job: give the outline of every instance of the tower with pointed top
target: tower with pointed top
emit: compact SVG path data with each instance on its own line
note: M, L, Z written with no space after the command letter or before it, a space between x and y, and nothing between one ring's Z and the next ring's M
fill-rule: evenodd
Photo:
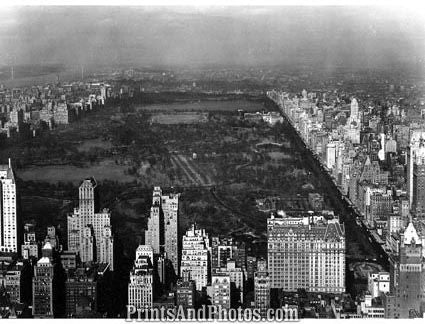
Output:
M394 260L390 259L391 263L390 280L390 293L384 296L385 318L401 318L422 317L421 314L425 305L425 296L424 292L425 278L425 264L423 260L423 248L422 240L414 224L410 222L400 239L400 253Z
M17 203L17 198L16 183L10 157L9 159L8 165L0 165L0 180L1 192L0 213L1 211L0 220L0 252L5 252L18 253L18 226Z

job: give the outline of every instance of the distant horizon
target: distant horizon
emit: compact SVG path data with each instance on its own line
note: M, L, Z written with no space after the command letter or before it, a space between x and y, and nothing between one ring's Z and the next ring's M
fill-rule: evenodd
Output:
M305 64L331 69L338 67L357 69L379 69L383 67L422 64L425 51L425 26L420 15L408 8L394 7L334 6L218 7L94 6L36 6L24 7L0 8L0 65L39 65L62 64L66 66L83 66L121 65L178 67L229 66L269 66Z

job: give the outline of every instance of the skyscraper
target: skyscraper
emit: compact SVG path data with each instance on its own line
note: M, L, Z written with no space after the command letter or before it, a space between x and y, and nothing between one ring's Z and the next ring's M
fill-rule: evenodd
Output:
M231 305L231 284L229 276L221 273L212 275L211 286L211 295L212 293L211 299L212 305L217 307L221 306L222 309L230 309Z
M314 215L290 217L285 214L282 218L272 217L267 220L268 236L268 268L270 275L270 288L281 288L286 291L295 291L299 289L305 289L310 292L343 293L345 289L345 227L336 219L327 220L322 216L314 216Z
M80 250L80 258L82 263L94 262L94 245L95 247L93 232L92 226L85 226L82 231L81 237Z
M194 223L182 238L182 253L180 273L184 281L194 280L196 285L196 289L200 291L202 288L207 286L209 277L210 259L210 248L209 237L204 229L197 229Z
M424 177L425 153L425 132L421 131L413 131L410 136L410 142L407 151L407 193L411 210L419 212L420 214L425 213L423 199L425 196L425 186L424 188L425 181Z
M161 199L162 200L161 204L163 212L164 218L164 251L167 257L170 261L174 269L175 273L179 273L179 253L178 230L178 212L179 200L180 194L171 194L167 195L163 195Z
M226 267L227 261L228 259L233 258L234 250L234 243L232 238L222 237L214 236L216 237L212 237L211 248L211 267L214 268Z
M97 184L94 178L84 179L79 188L79 207L74 209L74 213L68 216L68 250L78 252L83 262L110 262L110 270L113 271L113 240L110 223L110 213L108 209L104 209L97 213L98 203ZM87 249L91 249L90 244L93 244L93 254Z
M413 208L417 216L423 217L425 214L425 154L419 163L415 163L413 166Z
M236 262L233 260L228 260L225 267L220 268L216 268L212 270L213 275L218 274L223 274L228 275L232 284L231 295L231 306L234 307L239 303L243 303L244 299L244 283L245 279L244 272L241 267L236 267Z
M17 199L16 184L11 162L9 158L9 165L0 165L0 174L1 196L2 195L0 213L1 211L0 220L0 252L7 252L18 253L18 226L17 203Z
M128 285L128 304L140 309L150 310L153 305L153 268L150 256L153 255L153 251L146 246L139 246L137 250L133 268L130 273L130 282Z
M254 273L254 294L255 308L259 309L262 317L265 317L267 311L270 307L270 279L269 274L267 270L267 261L263 259L258 261L257 266L258 270Z
M350 106L350 119L355 121L359 120L359 110L358 103L356 98L352 98L352 100Z
M178 233L179 217L178 212L179 200L180 194L175 194L163 195L162 191L160 187L154 187L152 205L148 222L147 229L145 232L145 244L152 246L155 254L159 254L164 253L172 265L175 273L178 273L179 269L179 250Z
M160 254L161 250L160 248L161 242L161 230L163 226L163 219L161 216L161 199L162 191L160 187L154 187L152 204L150 212L150 216L148 220L147 229L145 232L145 244L152 247L155 254Z
M100 249L98 257L98 262L103 263L109 263L112 267L113 263L113 260L114 256L113 249L114 239L113 239L111 226L105 226L103 229L102 234L100 245Z
M42 258L39 260L34 268L33 289L33 306L32 313L35 318L53 318L53 278L54 274L52 260L52 248L50 243L46 242L42 250Z

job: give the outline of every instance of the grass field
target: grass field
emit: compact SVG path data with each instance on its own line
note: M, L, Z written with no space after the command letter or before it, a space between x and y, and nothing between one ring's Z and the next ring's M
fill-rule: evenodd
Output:
M264 109L263 105L261 103L257 102L242 100L236 100L234 101L207 101L187 103L160 104L149 105L145 106L140 106L136 107L136 110L140 110L154 112L162 112L185 111L198 111L202 112L215 111L232 111L236 112L238 109L242 109L245 111L255 112Z
M87 140L83 141L82 143L78 145L77 149L80 151L85 152L89 151L94 148L109 149L111 149L113 146L111 142L102 140L101 138L95 138L97 139Z
M182 112L184 113L169 114L159 113L161 114L156 114L152 116L151 121L154 123L165 124L188 124L202 122L206 122L208 117L206 113L194 113Z
M77 184L83 179L87 177L93 176L98 180L112 180L122 182L131 182L135 180L135 177L125 174L124 171L128 168L125 166L117 165L111 160L104 160L97 164L91 165L81 168L70 165L56 166L47 166L33 167L21 169L18 173L19 177L26 181L30 180L35 181L43 181L53 183L60 182L71 182Z

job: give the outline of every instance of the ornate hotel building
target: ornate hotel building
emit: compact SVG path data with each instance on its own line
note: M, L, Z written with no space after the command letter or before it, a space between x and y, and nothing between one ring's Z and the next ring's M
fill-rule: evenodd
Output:
M345 227L336 219L327 220L322 216L314 216L314 215L290 217L285 214L282 218L271 217L267 220L268 240L268 268L270 279L270 288L280 288L286 291L295 291L299 289L305 289L309 292L319 292L339 294L345 292Z

